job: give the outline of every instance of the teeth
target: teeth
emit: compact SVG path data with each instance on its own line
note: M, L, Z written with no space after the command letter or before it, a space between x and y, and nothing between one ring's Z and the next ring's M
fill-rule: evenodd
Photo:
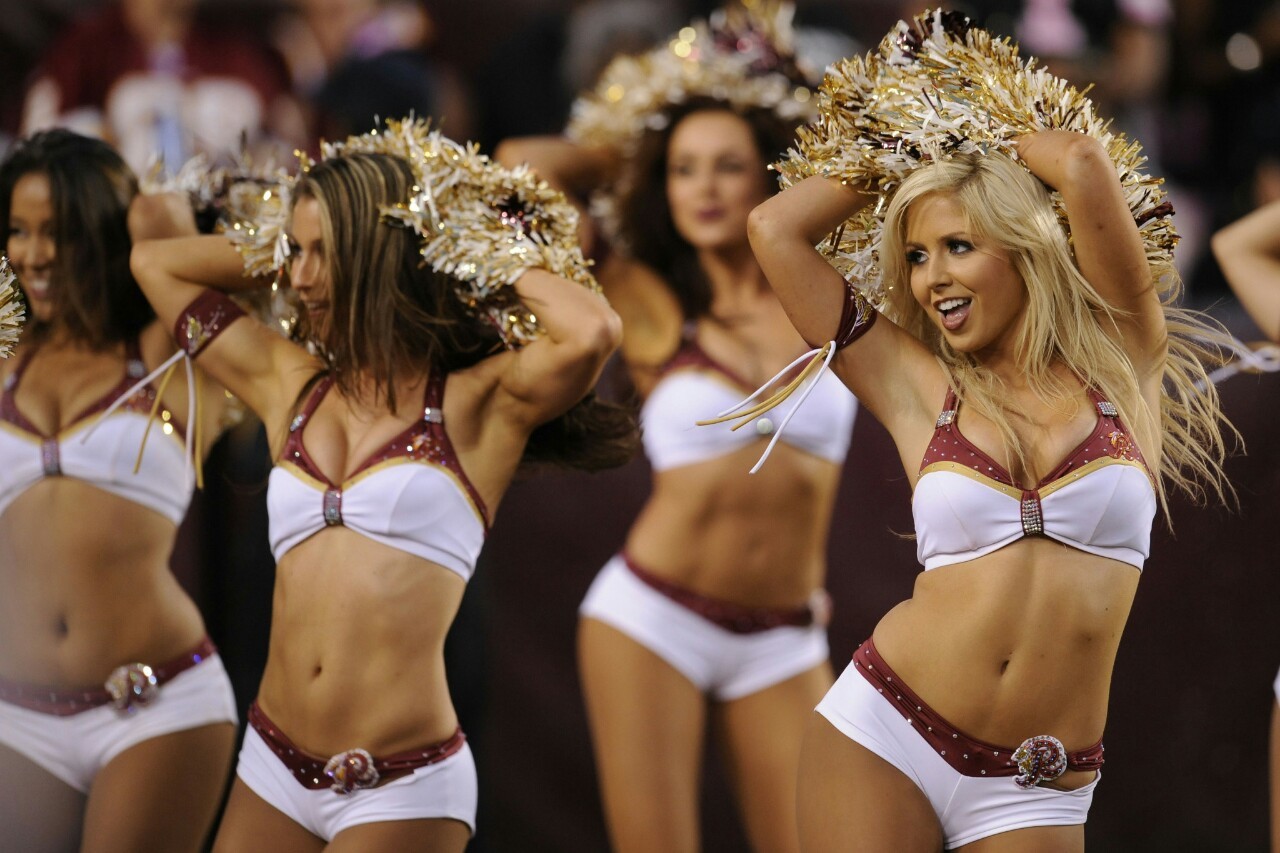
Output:
M951 298L938 303L937 307L939 311L945 313L961 306L969 303L970 299L960 298Z

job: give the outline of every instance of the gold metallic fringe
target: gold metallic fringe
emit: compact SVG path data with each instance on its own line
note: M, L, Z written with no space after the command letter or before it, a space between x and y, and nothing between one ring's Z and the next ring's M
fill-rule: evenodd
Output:
M11 270L7 257L0 255L0 357L7 358L12 352L17 342L22 325L25 319L25 305L16 286L16 276Z
M454 278L456 294L477 317L495 326L507 347L518 347L540 334L536 317L520 303L511 285L528 269L544 269L598 292L599 288L581 251L577 236L578 212L561 194L524 167L505 169L479 153L477 145L462 145L432 129L426 119L387 120L382 128L339 142L322 144L321 160L361 153L398 155L410 164L415 178L414 196L382 210L384 223L412 229L421 239L421 258L434 270ZM227 223L226 233L240 251L251 274L278 273L288 256L283 234L293 180L251 186L229 205L243 214ZM311 162L301 155L304 173Z
M1037 66L1035 59L1021 59L1016 44L972 26L961 14L937 10L897 24L874 51L833 64L818 94L819 119L799 132L796 145L776 167L784 187L818 174L879 191L879 200L844 223L821 247L834 267L881 305L883 296L878 250L887 202L905 177L927 162L959 153L1000 152L1016 157L1012 140L1021 135L1045 129L1065 129L1097 138L1114 162L1125 196L1143 239L1149 264L1170 264L1177 239L1161 180L1142 171L1146 161L1139 143L1110 130L1109 122L1098 117L1089 98L1066 81ZM1052 193L1060 224L1070 237L1065 208L1058 193Z

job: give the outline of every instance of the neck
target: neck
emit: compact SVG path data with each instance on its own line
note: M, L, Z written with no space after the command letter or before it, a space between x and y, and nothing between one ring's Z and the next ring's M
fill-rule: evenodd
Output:
M744 304L754 299L762 292L770 291L770 286L749 247L744 246L727 250L707 250L698 252L699 265L707 277L711 292L712 314L719 316L740 313Z

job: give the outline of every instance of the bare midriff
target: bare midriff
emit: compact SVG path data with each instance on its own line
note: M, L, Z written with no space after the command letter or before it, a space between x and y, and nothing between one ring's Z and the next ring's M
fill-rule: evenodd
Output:
M763 450L763 442L705 462L655 473L652 493L625 542L628 555L648 571L694 592L748 607L788 608L803 604L824 583L826 542L841 466L780 444L758 474L747 473Z
M890 610L874 630L875 645L890 667L925 701L956 728L979 740L1014 747L1030 736L1049 734L1061 740L1069 751L1090 747L1101 738L1105 723L1110 680L1120 639L1141 573L1128 564L1082 552L1043 537L1031 537L971 561L933 569L918 577L913 597Z
M169 564L177 527L157 512L83 482L67 477L49 477L33 485L13 502L0 518L0 678L58 688L100 687L114 668L127 662L164 663L194 647L206 633L199 612L171 572Z
M425 746L448 738L459 725L448 693L443 658L444 640L466 587L461 576L436 564L373 541L341 526L324 529L287 552L277 566L269 654L258 697L262 710L301 748L321 757L360 747L378 756Z

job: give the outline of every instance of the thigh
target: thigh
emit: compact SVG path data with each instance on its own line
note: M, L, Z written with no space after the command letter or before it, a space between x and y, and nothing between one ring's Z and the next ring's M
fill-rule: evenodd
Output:
M470 829L462 822L450 819L415 819L378 822L354 826L340 832L325 849L326 853L380 853L384 851L420 851L424 853L462 853L470 839Z
M697 688L668 663L621 632L592 618L583 618L579 626L579 664L607 823L615 853L650 853L657 850L672 853L698 850L699 775L705 722L705 699Z
M200 851L211 827L230 770L236 729L231 723L219 723L158 736L132 746L111 760L97 775L89 795L84 828L84 853L109 853L113 851Z
M3 829L3 845L10 849L33 853L58 853L76 850L80 842L85 796L26 757L0 743L0 825Z
M1085 850L1084 825L1036 827L1008 831L972 842L956 849L965 853L1081 853Z
M233 783L229 799L220 824L213 849L215 853L318 853L326 847L324 841L309 832L255 793L237 777Z
M810 715L801 755L797 791L800 846L807 853L879 853L890 850L900 853L935 853L942 849L942 834L938 819L923 792L897 768L844 735L816 711Z
M713 723L753 849L762 853L799 850L796 823L796 787L801 749L806 728L814 708L833 681L830 665L825 663L806 672L754 694L715 706Z

